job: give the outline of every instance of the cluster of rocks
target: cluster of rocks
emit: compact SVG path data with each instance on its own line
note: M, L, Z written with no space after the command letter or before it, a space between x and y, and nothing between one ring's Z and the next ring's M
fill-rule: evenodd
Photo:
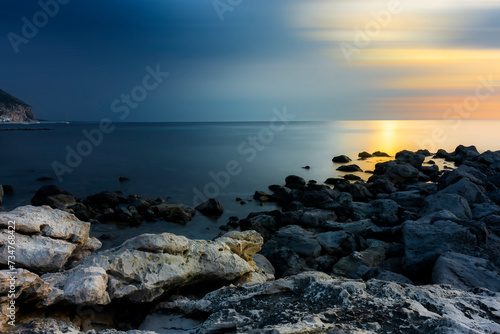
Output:
M193 208L188 207L181 204L167 204L162 198L154 199L149 199L140 197L136 195L130 195L124 198L119 192L105 191L87 197L83 199L78 199L70 193L60 187L53 185L48 185L40 188L31 201L32 205L37 206L47 205L55 209L58 209L72 213L81 220L93 223L98 222L115 222L124 223L128 225L138 225L145 221L152 222L159 220L163 220L181 224L185 224L191 221L196 212ZM204 214L211 215L220 215L223 211L222 205L216 199L211 199L206 202L195 208Z
M277 201L281 210L252 212L244 220L233 217L227 227L231 231L211 241L191 240L168 233L140 235L115 248L97 252L98 242L88 238L88 223L81 222L71 214L46 207L24 207L0 216L0 228L6 229L5 220L34 221L43 211L66 223L23 223L17 232L22 255L17 271L16 296L19 305L20 325L8 333L30 329L51 328L50 332L78 333L88 330L92 333L115 333L109 327L134 333L473 333L499 333L500 326L500 151L479 153L475 147L459 146L452 154L440 150L432 159L455 161L456 169L443 171L424 158L432 154L424 150L399 152L393 160L376 164L374 174L366 181L351 182L342 178L333 178L322 184L293 175L286 177L284 185L271 185L268 192L256 192L254 198L263 201ZM213 199L203 205L206 214L217 214L223 208ZM8 286L0 285L0 302L6 307ZM112 209L129 204L130 198L118 200ZM6 241L1 239L0 250L4 259ZM335 163L348 164L351 160L346 156ZM89 198L78 202L92 208ZM66 247L66 253L46 251ZM76 203L62 208L76 211Z

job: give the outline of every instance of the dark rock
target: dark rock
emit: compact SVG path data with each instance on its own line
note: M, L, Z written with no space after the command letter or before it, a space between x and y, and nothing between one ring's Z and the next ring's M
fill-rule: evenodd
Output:
M408 221L403 226L403 238L405 246L405 255L403 259L403 265L405 272L410 279L421 282L430 282L432 270L436 261L441 254L450 251L458 252L466 254L470 254L475 250L477 242L475 236L465 227L451 221L440 220L433 223L432 224Z
M477 185L484 185L488 177L482 173L474 168L462 165L457 168L451 171L445 171L437 181L439 189L443 189L454 183L458 182L460 179L465 178L469 180Z
M94 217L94 213L84 204L79 202L67 208L72 209L74 213L77 218L83 221L88 221Z
M290 188L279 186L271 188L270 190L274 192L273 198L280 203L287 203L291 201L292 197Z
M344 175L344 177L346 180L356 181L359 180L362 180L362 178L356 175L352 174L348 174Z
M242 201L243 199L239 197L238 196L235 200L238 202Z
M300 222L302 226L311 227L319 227L324 226L327 222L336 221L337 219L336 213L332 211L319 209L312 209L314 210L307 211L302 214Z
M488 165L492 165L500 163L500 151L497 151L493 152L489 150L485 152L476 157L476 160L481 163Z
M472 213L467 201L463 197L456 194L446 193L439 193L426 197L424 201L424 206L422 210L422 215L424 215L443 210L446 210L451 212L457 217L461 219L472 219Z
M389 181L395 184L401 184L409 182L418 182L420 175L419 170L411 165L402 161L395 161L393 160L388 162L378 163L375 166L375 174L384 175L388 178Z
M333 267L333 274L350 278L362 278L372 268L377 267L385 258L385 254L387 246L384 242L378 241L372 241L371 246L363 251L354 252L347 256L340 259Z
M453 252L445 252L439 257L434 267L432 275L432 282L435 284L442 284L451 285L454 289L469 290L475 288L485 288L491 291L500 292L500 269L488 260Z
M55 179L51 177L40 177L35 180L37 181L43 182L48 181L52 181Z
M249 219L243 219L239 221L239 224L241 231L245 231L252 230L256 231L262 236L265 241L269 241L273 236L273 232L263 226L255 220Z
M299 226L293 225L281 228L275 235L276 236L272 239L277 241L281 245L287 247L297 254L306 257L316 257L320 255L321 251L321 247L317 240L314 237L314 233L307 231Z
M300 189L305 187L306 185L306 181L301 177L294 175L290 175L285 178L286 185L284 185L288 188L293 189Z
M127 177L121 176L119 178L119 182L123 182L131 180Z
M477 220L491 215L496 215L500 214L500 207L492 202L486 202L482 203L476 203L471 206L472 218Z
M394 201L390 199L378 199L380 200L375 200L370 203L371 207L371 213L372 219L375 224L385 226L395 226L399 224L398 211L399 213L399 205Z
M35 195L31 200L31 203L36 206L48 205L55 209L63 209L76 203L76 200L74 196L60 187L53 185L44 186L39 189Z
M339 166L336 170L344 172L361 172L363 171L359 166L355 164L350 164L352 165L345 165Z
M224 211L222 204L216 199L212 198L201 204L197 206L195 208L203 214L209 216L221 216Z
M333 201L329 194L325 191L307 191L302 193L297 197L297 201L301 202L303 205L313 207L317 207L321 205L321 204L325 202L329 202Z
M472 160L478 157L479 156L479 152L477 150L475 146L471 146L467 147L463 145L459 145L455 150L455 161L458 165L462 163L466 160Z
M341 256L352 253L357 247L354 237L350 234L343 231L334 231L328 232L320 233L316 235L316 239L318 242L328 254Z
M401 274L395 273L391 271L385 270L377 267L372 269L366 273L363 277L364 280L376 279L377 280L388 282L393 282L401 284L413 284L413 282L405 276Z
M263 191L256 191L254 194L253 198L261 202L268 202L272 200L272 196L269 194Z
M388 196L387 198L392 200L405 209L409 210L413 212L419 212L422 207L424 203L424 196L421 195L420 191L416 190L410 190L404 191L395 192Z
M335 156L332 160L333 162L338 163L347 163L351 161L351 160L348 156L344 155L339 155L341 156Z
M3 201L4 193L3 187L1 184L0 187L0 203L1 205Z
M14 193L14 189L12 185L2 185L3 191L5 196L6 195L10 195Z
M475 203L479 203L488 202L489 200L485 194L485 189L482 187L477 185L466 178L462 178L457 182L450 185L444 189L439 192L442 193L448 193L460 195L468 201L469 205L471 205Z
M86 199L89 204L96 207L103 208L112 208L120 204L120 203L126 201L115 192L108 191L104 191L87 197Z
M443 149L439 149L435 155L434 154L433 158L437 158L444 159L447 161L454 161L455 158L453 154L448 153L447 151Z
M369 153L365 151L364 151L360 153L359 152L358 157L364 159L372 157L372 154Z
M304 169L309 170L311 167L307 165L308 166L301 167Z
M373 175L368 181L367 188L370 192L374 194L383 193L390 194L397 191L397 189L392 182L390 182L388 178L386 176L380 175Z
M349 186L345 191L349 192L352 196L353 201L366 202L373 198L373 194L368 190L365 184L355 183L356 184L349 185Z
M289 273L294 272L300 273L307 268L306 261L290 249L281 245L275 240L270 240L264 244L260 253L264 256L269 260L276 271L275 277L281 277Z
M432 153L428 152L430 151L426 149L420 149L416 151L416 154L424 155L425 157L432 156Z
M407 150L403 150L403 151L398 152L395 157L397 161L402 161L400 162L408 163L414 167L416 168L420 168L422 164L425 159L425 156L420 154L415 153Z
M375 152L374 153L373 151L372 156L377 157L390 157L390 155L384 152L378 151Z

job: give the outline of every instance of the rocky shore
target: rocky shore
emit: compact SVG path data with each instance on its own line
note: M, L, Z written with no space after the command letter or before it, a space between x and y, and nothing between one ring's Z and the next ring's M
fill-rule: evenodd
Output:
M500 151L479 153L475 147L461 145L453 152L401 151L391 160L376 164L371 176L365 181L359 179L360 168L347 156L332 157L335 168L346 173L344 178L330 178L322 183L295 175L287 176L284 182L256 192L253 197L260 202L278 202L280 210L253 212L246 217L232 217L215 240L194 240L168 233L139 235L112 249L100 250L101 241L89 235L91 224L97 222L120 222L132 225L157 219L186 224L198 213L218 217L223 211L223 204L213 199L195 208L106 191L80 200L57 186L44 186L35 194L31 205L0 214L0 307L3 314L0 331L10 333L394 333L500 333ZM15 269L8 268L9 241L15 239ZM382 152L361 152L360 159L387 156ZM456 168L440 170L438 160L454 162ZM15 327L9 324L10 316L15 316Z

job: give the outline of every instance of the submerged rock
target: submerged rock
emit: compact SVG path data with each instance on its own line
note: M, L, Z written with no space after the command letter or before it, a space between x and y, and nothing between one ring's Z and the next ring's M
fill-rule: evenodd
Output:
M221 216L224 211L222 204L216 199L212 198L201 204L197 206L196 205L196 209L202 213L202 214L210 216Z

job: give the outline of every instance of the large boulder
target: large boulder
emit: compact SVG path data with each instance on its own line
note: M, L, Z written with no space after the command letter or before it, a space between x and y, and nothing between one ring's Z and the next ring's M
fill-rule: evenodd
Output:
M385 254L389 244L379 241L374 241L370 240L370 247L362 251L356 251L347 256L340 259L333 267L333 274L351 278L361 278L371 269L378 266L381 262L385 260Z
M400 161L411 164L412 166L416 168L420 168L421 167L424 160L425 160L425 156L424 155L405 150L398 152L395 157L397 161Z
M263 242L262 238L254 231L233 232L214 241L194 240L168 233L158 234L144 234L128 240L118 247L100 252L82 260L77 266L64 272L43 275L43 279L51 284L54 291L44 302L46 306L60 302L79 304L91 303L98 304L106 304L113 300L123 299L133 302L150 302L175 291L199 283L219 285L220 286L241 278L254 272L256 268L252 260L255 252L259 250Z
M485 193L485 189L481 186L477 185L468 179L467 178L463 178L458 181L448 186L444 189L439 192L442 193L448 193L460 195L468 201L469 205L471 205L474 203L478 203L489 202L488 198Z
M58 209L65 209L69 206L76 204L76 200L74 196L65 190L57 186L53 185L48 185L40 188L31 200L32 205L36 206L40 206L47 205L53 208Z
M195 208L203 214L209 216L221 216L224 211L222 204L216 199L212 198L203 203L200 204Z
M451 171L445 171L437 181L439 189L443 189L454 183L458 182L460 179L465 178L469 180L477 185L484 185L487 179L487 176L476 169L465 165L462 165L457 168Z
M37 273L41 273L55 271L61 268L71 259L77 260L95 250L100 248L101 244L97 239L89 237L90 223L80 221L74 215L46 206L41 207L23 206L12 211L0 214L0 252L0 264L7 265L9 240L11 234L15 240L16 254L16 267L24 268ZM15 222L15 232L8 228L14 224L8 222Z
M304 188L306 185L306 181L301 177L294 175L290 175L285 178L285 183L286 183L285 187L292 189L297 189Z
M470 254L476 249L477 241L475 236L466 228L451 221L441 220L431 223L408 221L403 224L403 236L405 251L404 249L403 267L409 278L413 280L426 282L430 281L431 272L437 259L441 254L449 251Z
M354 237L350 234L343 231L331 231L317 234L316 238L319 243L327 253L334 255L344 255L349 254L354 251L357 247Z
M453 252L445 252L439 257L433 269L432 278L433 283L450 285L456 289L469 290L475 288L485 288L491 291L500 292L500 269L488 260Z
M347 163L351 161L351 160L348 156L344 155L339 155L341 156L335 156L332 160L333 162L338 163Z
M386 161L388 162L378 163L375 166L375 174L381 175L385 175L390 182L394 184L400 184L418 182L420 175L420 173L418 169L409 163L399 160Z
M274 238L279 244L289 248L293 251L299 255L306 257L316 257L320 255L321 251L321 246L315 238L313 233L306 230L296 225L288 226L282 228L276 233Z
M440 192L436 194L426 197L424 201L424 206L421 212L423 216L429 214L436 212L438 212L442 210L446 210L453 213L457 217L461 219L472 219L472 213L469 205L466 199L459 195L454 193L446 193Z
M492 333L500 331L498 320L500 301L498 294L475 294L439 286L417 286L377 280L364 281L334 278L320 272L308 272L288 278L256 285L247 285L240 287L225 287L205 295L202 299L191 300L182 298L164 304L164 314L182 311L185 318L199 319L199 314L208 315L194 330L198 333L220 333L224 332L245 333L415 333ZM174 330L169 321L164 321L165 330Z

